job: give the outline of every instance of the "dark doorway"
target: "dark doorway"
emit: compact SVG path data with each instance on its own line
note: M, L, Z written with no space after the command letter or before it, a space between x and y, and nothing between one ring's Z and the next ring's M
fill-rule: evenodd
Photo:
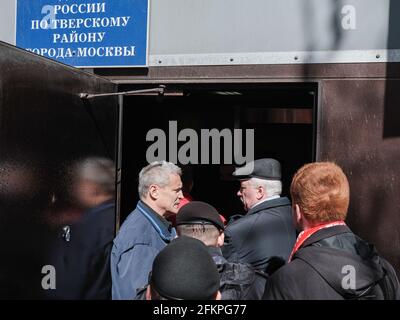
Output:
M146 151L155 142L146 140L147 133L157 127L165 132L167 144L172 120L176 124L178 133L187 127L197 132L199 148L198 163L192 165L194 180L194 187L191 194L194 199L211 203L226 217L243 212L242 205L236 194L239 183L229 178L235 164L228 164L223 156L223 139L221 139L221 164L212 164L211 148L208 165L201 158L201 129L216 129L220 131L226 129L233 133L233 129L242 129L243 137L243 155L245 155L245 129L254 129L254 158L272 157L281 161L282 167L284 189L283 194L287 195L292 175L302 164L312 161L315 155L315 115L317 96L317 86L314 82L305 84L246 84L168 85L165 96L149 95L125 97L124 104L122 168L121 223L134 208L138 199L137 192L137 179L140 169L147 164ZM130 87L119 90L121 91L144 88L138 86ZM178 150L186 141L181 141L177 143ZM167 147L166 160L171 160Z

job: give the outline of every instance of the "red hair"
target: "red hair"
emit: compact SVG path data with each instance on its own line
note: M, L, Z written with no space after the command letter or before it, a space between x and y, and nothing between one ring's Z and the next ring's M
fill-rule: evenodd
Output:
M313 225L340 220L345 220L349 204L349 184L346 176L340 167L334 163L330 162L316 162L314 163L306 164L297 171L292 180L290 191L293 204L297 204L300 208L307 220Z

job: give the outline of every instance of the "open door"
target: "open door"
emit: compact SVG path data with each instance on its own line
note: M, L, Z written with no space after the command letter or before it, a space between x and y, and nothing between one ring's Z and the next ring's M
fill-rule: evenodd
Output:
M0 42L0 253L2 262L0 266L0 299L74 299L107 298L110 288L96 281L100 277L107 278L109 274L107 258L115 232L115 172L118 99L114 97L101 97L90 100L81 99L80 93L117 92L117 86L109 81L5 44ZM94 274L94 269L103 274Z
M316 83L193 83L189 84L167 84L164 95L147 95L128 97L124 100L122 170L121 223L135 207L137 200L138 173L149 161L148 156L153 154L155 143L167 151L161 156L180 165L187 161L190 154L191 174L194 182L191 194L194 199L209 202L227 219L234 214L244 213L243 206L236 194L239 187L238 181L234 181L231 176L235 165L241 165L235 157L238 144L242 146L241 155L250 158L276 158L281 162L283 177L283 194L288 196L291 177L300 166L315 159L315 137L317 100L318 88ZM252 138L245 138L249 129L254 131L252 152L247 152L246 148ZM132 85L125 85L124 90L142 89L146 86ZM234 141L235 130L241 131L242 141ZM210 132L214 130L214 137L204 139L203 132ZM203 147L204 143L209 145L206 158ZM216 161L212 161L218 149L220 151ZM187 147L188 143L193 146L190 151ZM215 146L212 141L218 142Z

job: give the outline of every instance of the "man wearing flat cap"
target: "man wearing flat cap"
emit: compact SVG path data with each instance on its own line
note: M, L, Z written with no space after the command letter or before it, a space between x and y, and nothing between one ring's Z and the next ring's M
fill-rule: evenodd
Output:
M180 237L172 241L162 250L159 253L154 260L146 293L146 300L219 300L221 296L219 290L219 278L217 268L207 250L206 246L199 240L187 237Z
M296 232L292 222L291 207L290 200L286 197L281 197L282 188L280 163L276 159L265 158L253 161L235 170L233 176L240 181L240 188L237 194L247 212L244 216L229 223L225 231L225 241L222 251L227 261L246 263L251 265L256 269L271 274L286 262L294 245L296 237Z
M224 225L217 211L214 207L207 203L199 201L192 201L181 208L177 214L176 225L178 236L186 236L200 240L205 244L218 269L220 280L221 300L250 300L261 299L263 293L264 293L267 276L253 269L250 265L240 263L228 262L223 256L220 248L224 242Z

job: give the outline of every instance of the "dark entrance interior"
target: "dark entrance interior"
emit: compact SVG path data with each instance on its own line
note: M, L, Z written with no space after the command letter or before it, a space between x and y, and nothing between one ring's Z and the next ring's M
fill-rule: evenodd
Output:
M242 129L243 137L243 155L245 155L245 129L254 129L254 158L270 157L278 159L282 163L283 186L283 194L288 195L292 175L302 164L312 161L315 155L315 136L317 87L316 83L254 84L203 84L167 85L164 96L152 95L128 96L124 98L123 138L122 151L121 223L134 208L138 199L137 192L137 179L139 170L147 164L146 151L155 141L146 141L146 136L150 129L159 128L165 132L168 145L170 121L176 121L178 133L186 127L195 130L198 136L199 152L197 164L192 164L194 187L191 193L194 199L208 202L213 205L226 217L243 212L242 204L236 195L239 183L229 178L235 164L224 163L223 150L223 139L221 139L221 164L211 164L211 148L208 165L201 160L201 129L216 129L220 131L226 128L233 134L233 129ZM148 88L148 86L121 86L120 91ZM178 150L186 141L177 142ZM167 151L167 161L171 159Z

